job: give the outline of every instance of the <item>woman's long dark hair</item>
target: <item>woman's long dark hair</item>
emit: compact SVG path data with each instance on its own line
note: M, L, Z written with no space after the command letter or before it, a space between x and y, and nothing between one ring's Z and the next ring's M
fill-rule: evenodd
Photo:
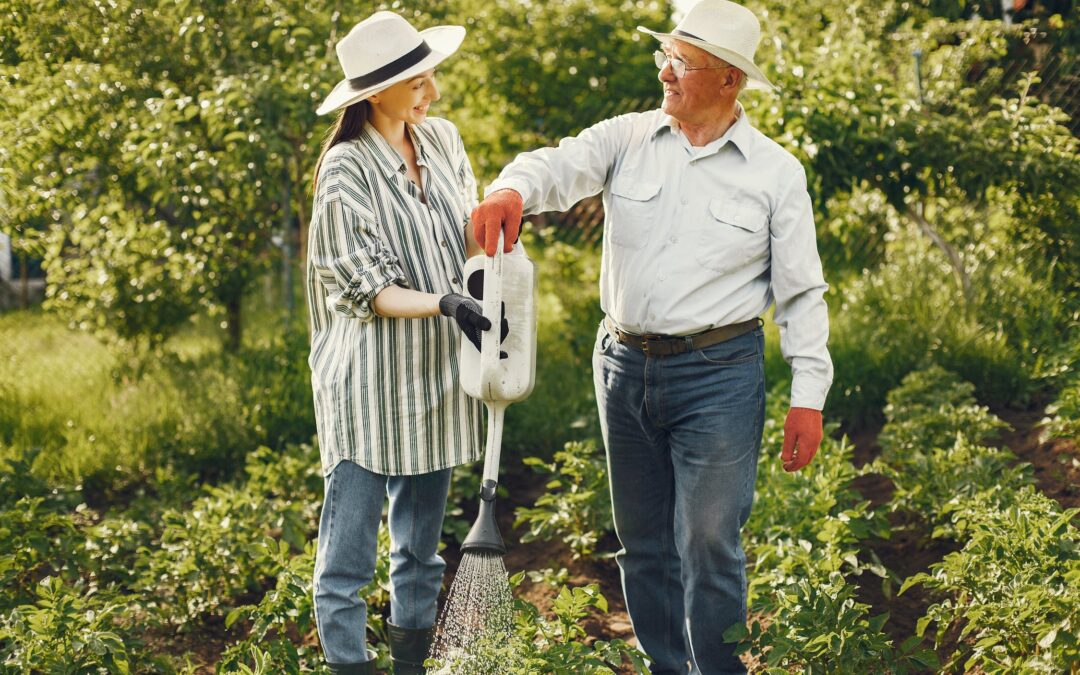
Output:
M339 143L349 141L359 137L370 116L370 104L366 99L343 108L334 123L327 132L313 176L312 191L316 190L320 168L327 153L332 147Z

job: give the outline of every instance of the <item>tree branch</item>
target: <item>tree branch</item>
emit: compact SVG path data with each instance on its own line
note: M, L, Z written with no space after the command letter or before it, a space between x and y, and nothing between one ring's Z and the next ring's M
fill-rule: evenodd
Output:
M924 216L921 209L916 209L907 204L905 211L906 215L919 226L920 230L940 249L944 252L948 261L956 276L965 300L965 309L970 310L973 304L973 300L970 279L958 252L934 227Z

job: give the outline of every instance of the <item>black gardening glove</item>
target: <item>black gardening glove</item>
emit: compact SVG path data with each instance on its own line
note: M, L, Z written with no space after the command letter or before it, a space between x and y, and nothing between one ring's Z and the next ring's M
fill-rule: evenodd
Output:
M482 313L482 308L475 300L461 294L451 293L440 298L439 305L440 312L444 315L454 319L465 336L477 350L481 351L481 332L491 329L491 323ZM506 358L509 356L504 352L500 352L500 358Z

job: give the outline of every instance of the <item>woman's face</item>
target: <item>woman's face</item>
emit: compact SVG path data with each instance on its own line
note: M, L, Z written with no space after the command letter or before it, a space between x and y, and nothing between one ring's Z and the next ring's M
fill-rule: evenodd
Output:
M438 100L440 96L436 82L436 71L432 69L424 72L413 78L396 84L368 99L379 113L394 120L401 120L408 124L418 124L424 121L431 103Z

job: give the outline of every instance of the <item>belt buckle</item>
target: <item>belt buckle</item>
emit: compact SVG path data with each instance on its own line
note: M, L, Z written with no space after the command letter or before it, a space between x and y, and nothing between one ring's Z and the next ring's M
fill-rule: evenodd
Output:
M651 355L650 354L649 349L649 340L661 339L661 334L655 334L645 333L640 336L642 352L647 356Z

